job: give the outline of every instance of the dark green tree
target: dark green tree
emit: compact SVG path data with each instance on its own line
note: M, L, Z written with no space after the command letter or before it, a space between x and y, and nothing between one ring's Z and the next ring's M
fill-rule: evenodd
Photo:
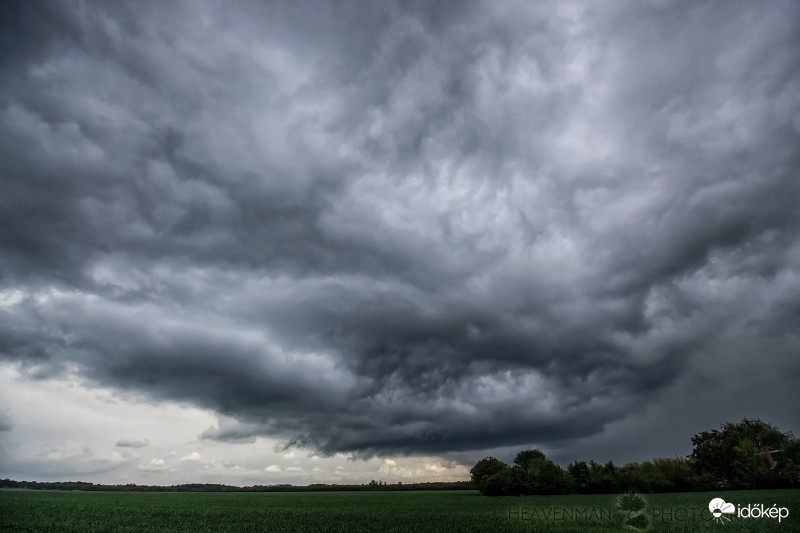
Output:
M568 465L567 470L572 479L575 491L579 493L588 493L590 484L590 473L588 465L585 461L573 461Z
M562 468L546 458L545 454L539 450L532 449L519 452L514 460L513 471L517 492L521 494L562 494L567 492L569 484L566 474Z
M800 463L800 442L793 434L781 432L777 427L759 420L744 419L736 423L727 422L718 429L702 432L692 437L693 450L690 456L698 473L711 479L716 486L736 488L775 486L791 482L796 470L796 465ZM773 465L769 464L766 451L781 450L770 454L778 462Z
M518 488L512 468L507 467L491 475L484 484L483 494L487 496L494 496L515 495L519 494Z
M480 460L474 465L470 471L472 481L476 487L482 494L486 494L487 484L492 477L499 474L503 474L508 470L510 475L510 469L508 465L499 459L490 456ZM506 484L506 479L503 477L492 480L491 491L497 490L497 486L501 481Z
M620 491L620 470L611 460L602 465L591 459L588 464L589 476L586 492L594 494L603 494L616 493Z

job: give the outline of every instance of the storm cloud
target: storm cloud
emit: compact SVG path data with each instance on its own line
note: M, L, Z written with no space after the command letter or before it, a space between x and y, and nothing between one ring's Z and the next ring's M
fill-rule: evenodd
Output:
M536 443L566 457L593 457L591 448L627 456L686 453L679 446L695 431L745 416L759 416L788 429L800 427L796 406L800 361L800 6L794 2L255 2L13 3L3 6L0 111L0 359L33 380L62 375L153 401L183 401L221 416L200 438L234 442L263 435L325 455L458 454ZM116 446L142 447L145 439L123 439Z

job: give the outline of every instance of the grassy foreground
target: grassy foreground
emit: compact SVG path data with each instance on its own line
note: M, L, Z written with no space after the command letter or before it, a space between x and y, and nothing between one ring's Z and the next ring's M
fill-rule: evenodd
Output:
M538 497L483 497L472 491L252 493L159 493L37 491L8 489L0 491L0 531L7 532L277 532L496 532L546 531L563 532L599 532L626 531L622 516L616 509L617 497L608 495L581 495ZM787 490L643 495L647 506L636 514L645 514L647 521L639 531L665 531L689 532L800 531L800 489ZM782 519L733 517L726 524L716 523L708 512L708 504L712 497L720 497L739 506L755 504L788 508L789 516Z

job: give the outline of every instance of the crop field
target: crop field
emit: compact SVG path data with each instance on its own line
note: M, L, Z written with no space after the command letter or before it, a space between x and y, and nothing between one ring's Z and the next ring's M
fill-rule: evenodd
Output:
M697 531L736 532L800 531L800 490L748 491L709 493L644 494L642 506L633 511L620 511L617 495L530 496L489 498L472 491L416 491L256 493L185 493L37 491L6 489L0 491L0 532L306 532L517 532L534 531L579 532L644 531L693 532ZM708 502L718 496L740 508L760 504L764 510L785 508L790 516L782 518L749 518L732 515L726 523L718 523L708 511ZM642 514L632 530L623 523Z

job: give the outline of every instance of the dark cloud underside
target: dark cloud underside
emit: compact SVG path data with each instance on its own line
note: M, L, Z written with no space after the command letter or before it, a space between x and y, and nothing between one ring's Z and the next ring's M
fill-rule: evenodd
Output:
M661 430L720 423L720 405L792 426L800 423L789 397L800 372L800 237L800 10L795 3L666 2L530 3L319 2L6 3L0 33L0 357L36 378L72 373L95 385L194 403L237 421L205 432L204 437L232 441L263 434L328 453L446 453L534 443L573 446L649 409L662 414L644 439L656 444ZM694 419L666 416L691 393L697 401ZM123 448L146 445L134 438L117 443Z

